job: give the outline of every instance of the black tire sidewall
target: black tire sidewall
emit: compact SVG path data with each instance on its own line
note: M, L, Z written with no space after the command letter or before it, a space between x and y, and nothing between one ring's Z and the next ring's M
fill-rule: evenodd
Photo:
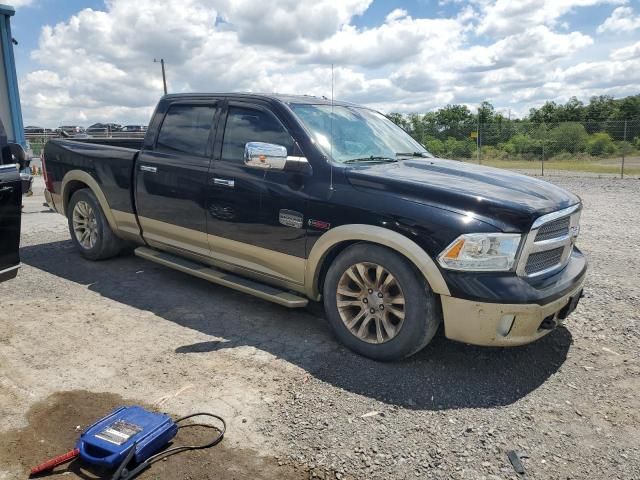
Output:
M400 359L415 353L431 340L440 322L440 318L435 314L437 310L434 305L436 301L435 295L431 292L425 280L416 270L410 262L394 251L378 245L362 243L349 247L336 258L330 267L325 278L323 295L326 314L334 332L341 342L355 352L376 360L387 361ZM398 282L405 297L405 318L402 328L396 337L382 344L372 344L362 341L350 332L341 319L337 306L337 285L340 278L347 268L361 262L367 262L379 264L392 274Z
M83 189L75 192L72 196L69 204L68 213L68 221L71 238L83 257L92 260L97 260L102 259L104 247L106 229L110 228L107 223L105 216L94 194L88 189ZM96 243L93 248L89 249L84 248L79 242L73 228L73 212L76 205L79 201L84 201L88 203L95 212L97 227L97 238Z

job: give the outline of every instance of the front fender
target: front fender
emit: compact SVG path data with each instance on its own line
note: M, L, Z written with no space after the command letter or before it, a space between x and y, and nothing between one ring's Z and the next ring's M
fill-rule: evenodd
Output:
M364 241L385 246L401 254L414 264L423 275L434 293L442 295L450 295L447 285L437 265L421 247L410 239L397 232L381 227L363 224L352 224L336 227L323 234L315 243L310 253L306 264L305 277L306 292L309 297L317 300L320 296L319 285L320 281L319 276L324 261L329 252L338 244L351 241Z

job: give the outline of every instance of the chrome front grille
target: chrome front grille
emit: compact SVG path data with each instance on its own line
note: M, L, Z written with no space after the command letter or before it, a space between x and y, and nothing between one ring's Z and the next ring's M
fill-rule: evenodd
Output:
M541 226L536 235L535 242L543 241L553 239L565 236L568 234L570 225L570 217L568 216L548 223Z
M559 247L551 250L543 251L530 254L525 267L525 274L530 275L546 270L559 264L561 260L564 251L564 247Z
M552 273L562 269L569 261L579 230L579 220L581 212L581 203L563 210L539 217L533 224L530 231L526 237L520 255L517 268L517 275L531 277Z

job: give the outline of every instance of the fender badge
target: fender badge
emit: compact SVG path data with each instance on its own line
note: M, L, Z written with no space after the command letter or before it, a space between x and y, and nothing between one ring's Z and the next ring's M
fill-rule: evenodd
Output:
M322 230L329 230L331 226L331 224L327 222L319 220L311 219L309 219L308 223L309 227L310 227Z
M302 228L303 224L303 214L299 212L290 210L283 209L279 211L279 223L286 226L296 228Z

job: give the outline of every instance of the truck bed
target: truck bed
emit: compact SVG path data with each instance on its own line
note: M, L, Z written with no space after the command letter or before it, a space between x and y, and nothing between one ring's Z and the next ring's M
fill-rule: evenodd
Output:
M114 138L96 137L74 138L72 137L65 140L82 143L88 143L97 145L110 146L132 149L139 150L143 147L144 137L112 137Z
M62 183L66 174L74 170L85 172L93 178L101 188L112 210L128 213L134 213L132 198L132 185L135 159L139 151L138 147L142 146L143 139L88 138L90 139L53 139L46 144L44 151L47 174L52 185L54 194L60 195L62 191Z

